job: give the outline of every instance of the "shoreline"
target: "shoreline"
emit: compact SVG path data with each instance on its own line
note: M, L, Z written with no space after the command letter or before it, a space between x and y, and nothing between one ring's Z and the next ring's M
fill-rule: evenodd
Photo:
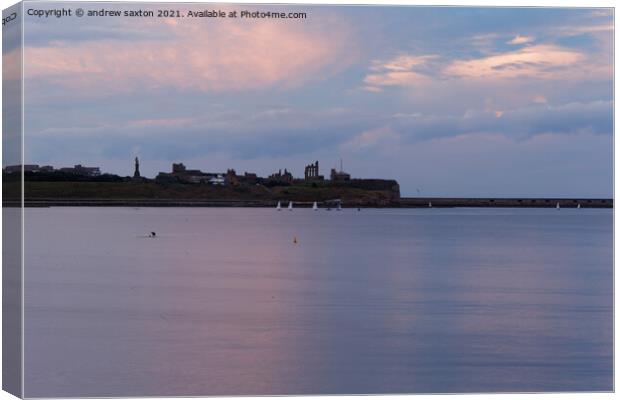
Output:
M455 207L490 208L555 208L559 204L560 208L613 208L613 199L589 198L452 198L430 197L417 197L413 198L403 198L382 205L353 203L342 201L342 208L451 208ZM43 198L39 199L26 199L23 207L151 207L235 207L258 208L275 208L278 202L273 200L207 200L185 199L76 199ZM3 207L21 207L21 200L3 200ZM293 202L295 208L311 208L313 202ZM281 199L283 209L288 203L289 199ZM319 202L319 208L327 208ZM334 207L334 203L330 203L330 207Z

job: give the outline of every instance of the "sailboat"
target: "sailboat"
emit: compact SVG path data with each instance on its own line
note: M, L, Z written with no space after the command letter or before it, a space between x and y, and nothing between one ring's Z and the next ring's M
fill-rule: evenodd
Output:
M429 209L430 208L432 208L432 204L430 201L428 204Z
M278 210L276 211L281 211L281 203L282 202L278 201L276 209Z
M578 203L577 208L580 209L581 207L580 203Z
M319 210L318 209L318 205L316 201L313 203L313 205L312 209L315 211Z
M556 203L556 209L560 210L558 209L560 209L560 204L558 203L560 202Z
M337 206L337 211L342 211L341 205L339 202Z
M293 209L293 205L292 201L289 201L288 208L289 211L292 211Z

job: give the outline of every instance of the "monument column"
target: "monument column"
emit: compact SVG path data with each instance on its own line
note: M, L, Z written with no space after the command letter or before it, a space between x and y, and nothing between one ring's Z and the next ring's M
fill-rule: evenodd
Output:
M137 156L135 159L135 169L133 177L136 178L140 178L139 165L139 161Z

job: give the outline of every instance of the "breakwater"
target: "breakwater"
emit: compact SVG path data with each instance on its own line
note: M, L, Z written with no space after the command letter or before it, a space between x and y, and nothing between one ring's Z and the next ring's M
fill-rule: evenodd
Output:
M377 204L373 202L363 203L365 202L343 200L341 203L343 207L394 208L416 208L469 207L515 207L548 208L557 207L558 203L561 208L613 208L613 199L575 198L460 198L422 197L406 198L407 197L385 203ZM83 199L37 198L35 199L26 199L23 204L27 207L61 207L65 206L76 207L276 207L278 201L274 200L209 199L211 200L189 199L146 199L142 198L134 199ZM6 207L19 207L22 203L18 200L5 199L2 205ZM293 201L295 207L302 208L312 206L313 202L301 201ZM320 207L334 206L334 201L318 203ZM288 204L289 199L281 198L282 207Z
M574 208L578 207L587 208L613 208L613 199L589 198L452 198L430 197L417 197L413 198L400 198L400 207L408 207L412 208L433 206L431 207L527 207L542 208L557 207L558 204L561 208Z

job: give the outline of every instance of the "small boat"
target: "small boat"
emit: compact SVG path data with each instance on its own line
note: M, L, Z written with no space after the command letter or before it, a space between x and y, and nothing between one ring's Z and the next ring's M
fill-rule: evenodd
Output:
M342 211L341 205L339 202L337 206L337 211Z
M281 211L281 203L282 202L278 201L276 209L278 210L276 211Z
M558 203L560 202L556 203L556 209L560 210L558 209L560 209L560 204Z
M578 203L577 208L580 209L581 207L580 203Z
M293 204L291 200L288 205L288 210L291 211L293 210Z
M430 208L432 208L432 204L430 201L428 204L429 209Z
M313 205L312 209L315 211L319 210L318 209L318 205L316 201L313 203Z

